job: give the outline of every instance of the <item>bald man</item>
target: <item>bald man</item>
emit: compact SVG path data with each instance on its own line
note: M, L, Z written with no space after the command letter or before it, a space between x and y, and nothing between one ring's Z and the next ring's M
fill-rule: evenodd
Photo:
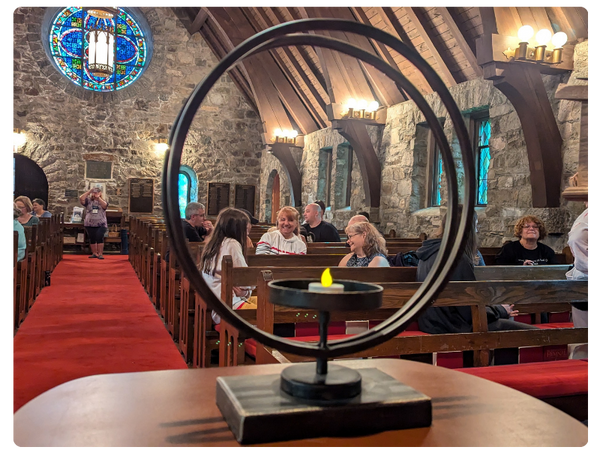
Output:
M305 207L305 210L303 216L306 222L303 226L306 230L309 243L310 242L340 242L341 240L337 229L331 224L322 220L322 211L320 206L314 202Z
M352 224L363 222L369 222L369 219L363 215L359 215L356 215L351 218L350 219L347 226L354 225Z

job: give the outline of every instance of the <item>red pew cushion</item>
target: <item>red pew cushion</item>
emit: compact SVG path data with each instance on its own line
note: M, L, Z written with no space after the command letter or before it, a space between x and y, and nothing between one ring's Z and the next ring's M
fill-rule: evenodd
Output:
M484 378L512 388L540 399L552 397L556 397L585 394L588 392L588 362L583 360L562 360L510 365L454 369L459 371Z

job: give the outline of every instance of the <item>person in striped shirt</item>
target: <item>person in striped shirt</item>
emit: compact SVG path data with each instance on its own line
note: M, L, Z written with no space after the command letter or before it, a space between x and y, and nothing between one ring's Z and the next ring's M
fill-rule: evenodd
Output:
M262 236L256 247L256 254L275 255L285 255L300 254L305 255L307 250L306 244L299 238L299 213L294 207L286 206L279 211L277 217L277 229L266 233Z

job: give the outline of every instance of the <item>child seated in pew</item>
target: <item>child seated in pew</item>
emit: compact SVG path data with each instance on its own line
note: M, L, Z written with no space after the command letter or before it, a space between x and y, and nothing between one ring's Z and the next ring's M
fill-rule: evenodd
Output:
M339 264L340 267L389 267L389 263L387 259L387 253L385 240L376 228L370 222L356 222L346 227L347 243L352 251L342 259Z
M257 245L255 255L288 255L299 254L304 255L308 252L306 244L299 236L299 213L295 208L287 206L280 209L277 215L277 228L269 231L263 235Z
M219 214L213 231L203 250L198 267L205 281L217 298L221 299L221 280L222 260L224 255L231 255L234 267L248 267L245 257L249 218L247 214L235 208L225 208ZM242 309L248 307L247 300L250 296L254 287L236 287L232 288L234 293L232 309ZM220 318L213 310L212 317L216 324L220 323Z

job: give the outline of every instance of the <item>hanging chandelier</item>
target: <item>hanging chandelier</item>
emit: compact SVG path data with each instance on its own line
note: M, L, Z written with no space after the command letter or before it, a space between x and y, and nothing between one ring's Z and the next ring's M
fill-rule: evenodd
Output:
M109 7L94 7L86 10L88 14L98 19L95 25L89 29L88 38L89 43L88 52L88 65L90 73L97 77L107 77L113 74L114 70L115 37L114 28L111 23L111 19L118 14L118 9ZM101 19L105 21L104 26L101 22Z

